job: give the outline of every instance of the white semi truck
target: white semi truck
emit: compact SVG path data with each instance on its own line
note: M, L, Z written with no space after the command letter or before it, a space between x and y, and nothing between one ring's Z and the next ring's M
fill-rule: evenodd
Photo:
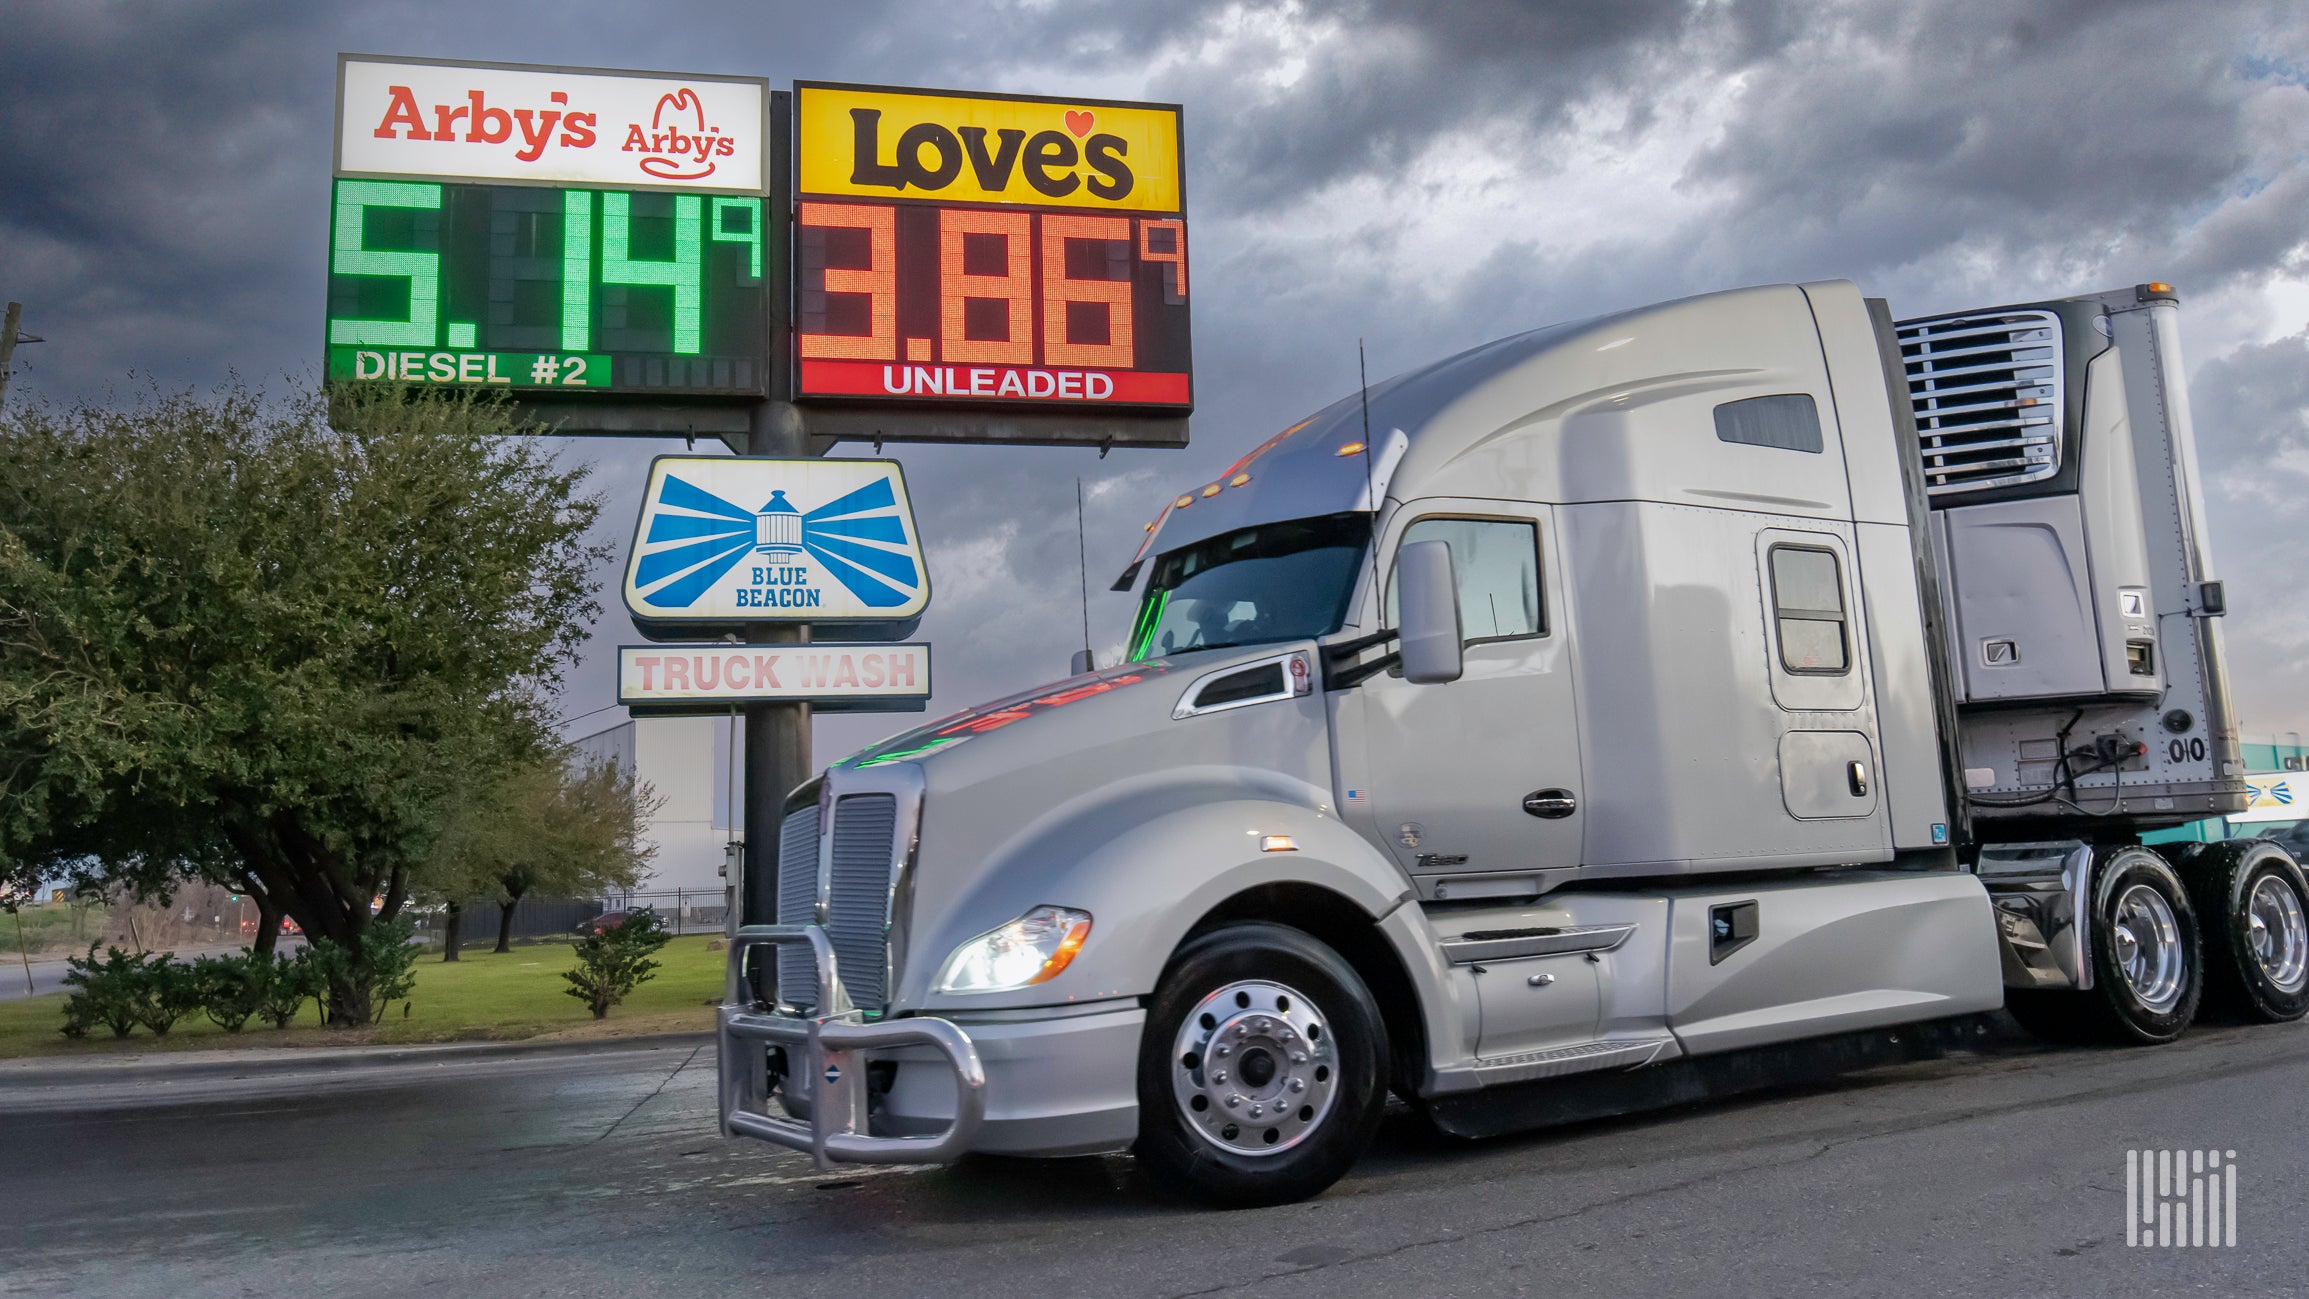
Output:
M1354 1164L1392 1092L1450 1132L1471 1136L1675 1100L1933 1048L2003 1005L2038 1033L2165 1043L2206 1008L2276 1022L2309 1010L2309 884L2284 850L2260 840L2177 850L2142 846L2143 832L2242 808L2245 791L2227 695L2172 289L2162 284L1902 322L1849 282L1719 292L1523 334L1426 366L1326 408L1170 502L1117 589L1145 580L1127 662L952 716L838 762L787 799L777 855L778 923L741 929L719 1027L722 1127L838 1162L943 1162L973 1151L1056 1156L1133 1149L1156 1178L1215 1204L1277 1203L1319 1192Z

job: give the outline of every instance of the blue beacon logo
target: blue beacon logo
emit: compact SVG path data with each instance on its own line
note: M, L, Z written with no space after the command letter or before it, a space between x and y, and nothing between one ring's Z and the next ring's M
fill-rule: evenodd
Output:
M754 559L735 594L739 608L819 608L824 595L809 560L868 608L895 608L906 604L919 590L922 581L890 479L886 477L806 513L777 489L760 509L749 511L668 473L652 506L642 545L647 549L636 566L634 584L643 603L657 609L688 609L740 564Z

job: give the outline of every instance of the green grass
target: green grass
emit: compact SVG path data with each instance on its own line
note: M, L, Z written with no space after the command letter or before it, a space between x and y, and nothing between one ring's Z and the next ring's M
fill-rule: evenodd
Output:
M0 914L0 954L15 956L21 951L29 951L36 959L51 949L83 946L87 938L103 935L109 918L108 908L100 904L82 908L79 916L75 918L73 906L60 903L42 903L23 906L16 915ZM73 940L76 933L84 935L78 943Z
M407 1018L397 1002L380 1025L360 1030L320 1029L309 1001L295 1028L279 1031L255 1021L238 1034L226 1034L200 1015L181 1022L164 1038L140 1029L124 1040L99 1027L90 1038L75 1042L60 1034L64 993L0 1002L0 1057L255 1046L315 1046L521 1039L542 1036L611 1036L710 1029L723 981L726 953L708 950L710 936L676 938L655 957L663 967L598 1024L581 1001L564 993L569 986L559 975L575 965L572 947L564 942L517 946L505 956L468 949L457 963L442 963L436 955L421 956Z

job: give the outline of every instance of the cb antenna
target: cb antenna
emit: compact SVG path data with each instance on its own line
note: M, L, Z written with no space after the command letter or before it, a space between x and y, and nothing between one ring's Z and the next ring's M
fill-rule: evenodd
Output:
M1092 650L1088 616L1087 575L1087 553L1084 520L1084 491L1081 478L1078 474L1076 484L1078 524L1078 570L1081 580L1081 603L1084 653L1091 666L1095 667L1095 660Z
M1374 602L1374 629L1384 622L1385 612L1383 600L1377 588L1377 567L1376 554L1379 541L1378 525L1381 503L1375 499L1375 481L1373 473L1367 369L1364 340L1358 337L1358 367L1363 435L1361 454L1366 477L1366 501L1370 508L1371 535L1369 543L1369 570Z

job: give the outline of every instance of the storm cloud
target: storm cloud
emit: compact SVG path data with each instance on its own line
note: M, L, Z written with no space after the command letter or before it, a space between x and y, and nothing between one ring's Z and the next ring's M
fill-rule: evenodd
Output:
M1364 3L673 4L130 4L21 7L0 54L0 294L27 303L27 327L51 340L23 351L17 397L63 399L244 377L311 376L318 362L334 54L354 51L1167 100L1185 105L1199 403L1187 452L895 447L916 483L938 596L924 630L938 644L941 710L1058 675L1083 633L1073 483L1086 482L1092 641L1119 647L1130 604L1103 591L1164 499L1354 385L1360 340L1375 379L1516 329L1737 284L1849 276L1908 316L2168 278L2180 285L2217 558L2233 589L2228 634L2239 710L2252 732L2309 728L2309 608L2303 598L2309 464L2309 30L2293 5L2088 0L1888 0L1826 5L1667 0L1603 4L1368 0ZM584 442L625 526L647 457L681 443ZM821 759L875 737L893 718L822 720ZM572 717L604 706L611 678L598 651L564 700ZM632 638L613 615L596 644Z

